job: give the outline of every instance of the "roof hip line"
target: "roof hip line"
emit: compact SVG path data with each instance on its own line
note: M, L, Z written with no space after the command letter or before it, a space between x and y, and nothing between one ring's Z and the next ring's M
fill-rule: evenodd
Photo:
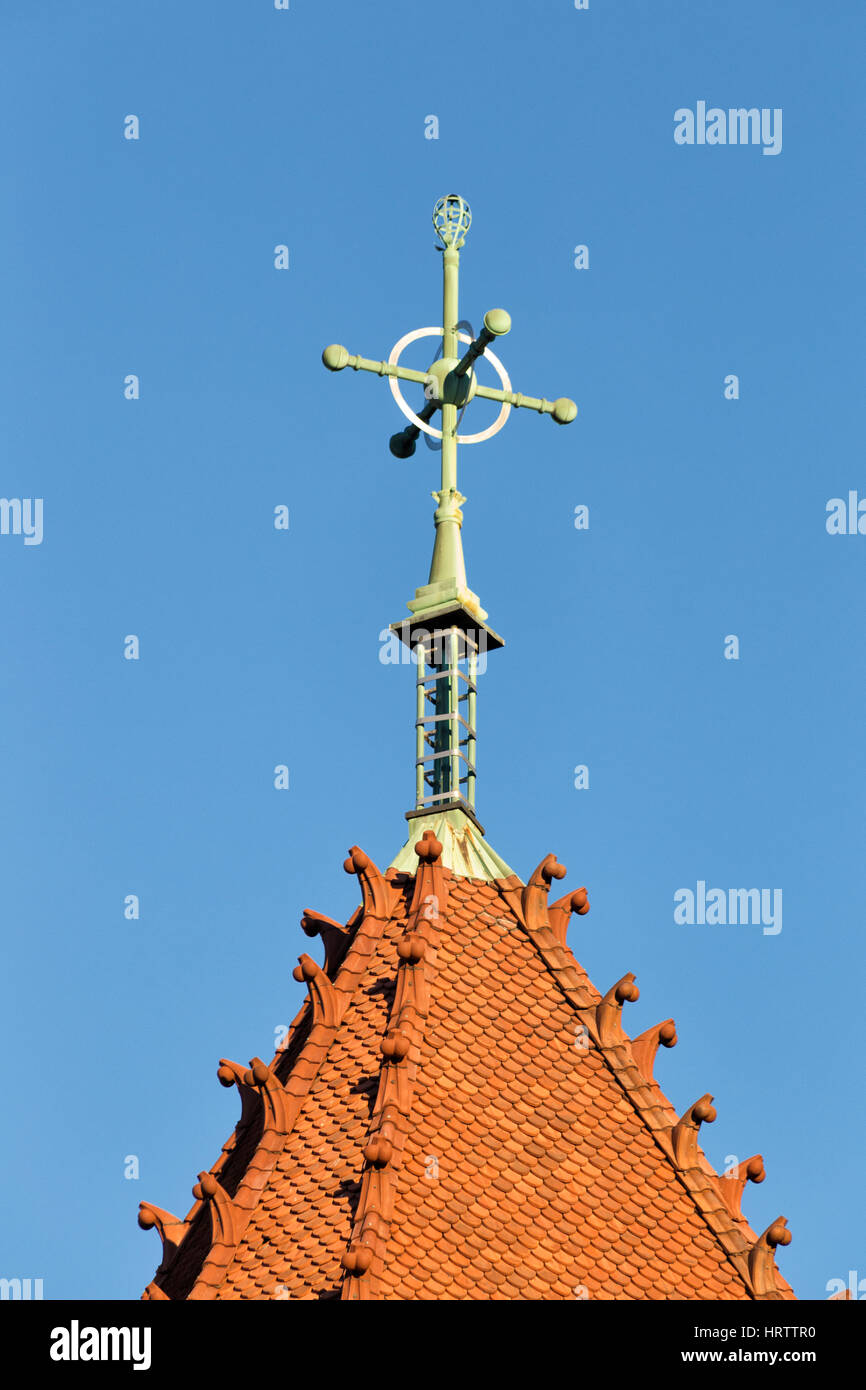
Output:
M440 924L448 909L448 886L441 861L442 843L427 829L414 847L420 861L407 923L397 947L398 959L395 995L380 1047L383 1059L376 1098L363 1151L365 1165L362 1173L360 1194L349 1244L341 1260L345 1271L340 1297L346 1301L365 1301L375 1299L387 1247L403 1147L409 1131L413 1090L429 1007L429 986L434 974Z
M694 1161L682 1167L676 1157L673 1139L680 1121L651 1072L655 1048L641 1047L638 1060L632 1051L633 1043L620 1026L622 1003L637 997L633 974L628 974L602 999L565 942L565 924L558 919L555 932L550 923L547 897L552 880L564 878L566 871L551 853L542 860L523 889L516 876L498 885L501 895L520 922L586 1030L606 1066L664 1154L718 1244L753 1299L794 1299L794 1294L775 1267L772 1252L777 1244L789 1244L791 1237L780 1217L759 1237L742 1215L736 1219L720 1185L723 1181L694 1143ZM659 1040L670 1046L662 1032L668 1025L658 1025ZM561 911L569 901L563 897L552 907ZM772 1285L767 1272L769 1259L774 1272ZM643 1071L649 1060L649 1076Z
M243 1103L241 1120L209 1173L201 1175L192 1193L197 1199L183 1223L143 1202L138 1220L144 1229L156 1225L163 1240L163 1263L143 1296L147 1298L169 1298L159 1281L168 1282L194 1226L210 1219L210 1244L186 1298L197 1301L214 1299L277 1161L338 1030L340 1021L399 897L399 891L357 845L352 847L343 868L358 876L363 896L363 906L350 920L354 932L333 980L309 955L301 955L294 977L307 983L309 994L293 1025L292 1034L308 1019L310 1028L283 1083L274 1074L287 1048L278 1049L270 1068L256 1058L247 1073L237 1063L222 1061L218 1074L223 1085L237 1084ZM260 1099L264 1129L231 1196L218 1179L251 1121L255 1087ZM311 913L303 920L335 928L331 920ZM163 1232L171 1233L170 1248Z

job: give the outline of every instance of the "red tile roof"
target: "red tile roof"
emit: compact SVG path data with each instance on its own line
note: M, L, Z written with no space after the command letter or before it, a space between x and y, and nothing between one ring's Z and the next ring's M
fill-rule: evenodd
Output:
M139 1220L163 1237L163 1261L144 1297L179 1299L789 1299L795 1296L774 1264L774 1248L791 1240L783 1217L758 1237L739 1212L743 1186L764 1177L759 1155L727 1177L716 1174L698 1147L699 1126L716 1118L709 1095L678 1116L652 1077L656 1049L677 1039L670 1019L631 1041L622 1027L622 1007L638 995L633 976L626 975L601 996L564 942L570 912L588 910L585 889L548 903L549 885L565 871L548 855L524 887L516 876L491 881L458 876L442 865L439 841L425 831L415 878L390 869L383 877L362 850L353 847L345 868L359 877L364 903L345 926L308 911L301 924L325 943L324 967L303 954L295 976L307 982L309 996L272 1064L221 1062L219 1080L241 1092L242 1117L219 1158L193 1189L196 1202L183 1222L144 1202Z

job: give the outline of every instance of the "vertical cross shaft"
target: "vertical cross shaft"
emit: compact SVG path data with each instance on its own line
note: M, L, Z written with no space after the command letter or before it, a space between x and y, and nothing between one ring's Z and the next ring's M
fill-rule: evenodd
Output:
M465 499L457 489L457 405L443 400L441 407L441 480L439 494L433 494L439 504L433 518L436 530L428 587L451 584L457 592L469 593L461 538L462 516L460 505ZM452 363L458 356L457 325L459 321L459 249L453 245L446 245L443 250L443 361Z

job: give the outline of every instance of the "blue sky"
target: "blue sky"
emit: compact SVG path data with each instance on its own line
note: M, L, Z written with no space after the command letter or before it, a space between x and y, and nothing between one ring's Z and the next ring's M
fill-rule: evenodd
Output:
M429 214L441 193L462 192L474 214L461 265L462 316L507 307L514 328L498 349L519 391L576 398L581 414L568 429L519 411L492 443L460 451L468 577L508 646L491 657L479 697L479 815L496 850L524 877L553 850L593 901L569 941L602 990L632 969L643 992L625 1020L633 1034L673 1014L681 1039L656 1070L678 1111L712 1091L719 1115L702 1140L714 1164L762 1152L769 1176L743 1202L758 1232L783 1212L794 1235L779 1264L801 1298L825 1298L827 1280L866 1276L862 1218L862 1045L857 988L864 962L863 536L829 536L826 502L865 487L861 417L864 315L861 60L866 19L859 4L760 3L494 3L245 3L9 3L2 10L3 252L7 284L1 373L4 497L44 499L43 543L0 534L3 640L0 698L6 1132L2 1161L2 1275L43 1278L45 1297L136 1298L158 1264L158 1241L135 1226L142 1198L185 1215L197 1172L211 1165L235 1121L236 1099L216 1082L217 1059L267 1056L303 997L290 972L308 943L297 923L307 905L344 920L357 903L340 861L356 841L384 868L402 844L413 791L413 673L380 663L378 635L427 577L438 460L427 448L398 463L386 447L401 422L384 381L321 368L325 343L380 358L408 330L440 321L440 271ZM676 145L673 112L698 103L783 110L783 149ZM674 923L674 892L697 885L783 890L783 930ZM290 790L273 789L274 765L289 765ZM140 920L124 919L125 895L140 895ZM290 507L290 530L273 530L276 505ZM140 637L140 660L123 659L126 635ZM140 400L124 399L126 375L140 376ZM126 115L140 117L140 139L123 139ZM274 269L275 245L290 247L290 269ZM574 790L575 765L589 766L590 788ZM575 245L589 246L589 270L574 269ZM573 528L576 505L589 506L589 530ZM740 660L724 659L727 635L739 636ZM739 400L724 399L727 375L739 376ZM469 408L480 429L492 408Z

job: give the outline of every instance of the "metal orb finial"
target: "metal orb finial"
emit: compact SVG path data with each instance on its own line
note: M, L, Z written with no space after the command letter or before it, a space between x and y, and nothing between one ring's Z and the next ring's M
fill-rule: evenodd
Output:
M438 200L433 211L433 224L444 247L458 249L462 247L471 223L471 211L468 204L460 195L448 194Z

